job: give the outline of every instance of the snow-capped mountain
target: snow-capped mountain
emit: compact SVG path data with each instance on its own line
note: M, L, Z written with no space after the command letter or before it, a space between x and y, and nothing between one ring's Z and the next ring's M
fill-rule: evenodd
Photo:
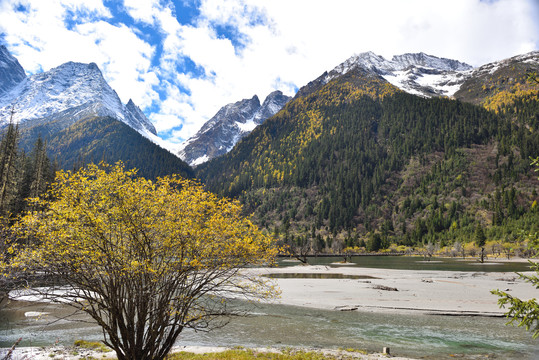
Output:
M539 64L539 51L528 53L475 68L461 61L438 57L422 53L408 53L394 56L389 60L372 52L368 52L353 56L337 66L332 70L323 74L299 90L295 97L305 96L331 81L344 75L353 70L357 70L363 75L382 78L405 92L424 97L436 97L440 96L455 97L464 101L479 103L485 94L478 95L476 100L469 100L469 96L475 92L466 90L466 96L462 95L464 87L467 89L485 81L475 81L483 77L518 63L526 65L524 71L528 71ZM253 109L259 105L258 98L253 98L225 106L211 119L207 122L197 134L182 144L179 153L180 157L191 165L196 166L212 158L223 154L229 151L241 137L245 135L261 122L250 120ZM287 101L283 101L267 117L276 113ZM511 77L514 71L507 76Z
M16 58L11 55L5 46L1 45L0 48L0 96L15 86L27 77L24 70Z
M397 87L412 94L429 97L434 96L451 96L456 92L472 70L472 66L456 60L447 59L429 55L423 53L396 55L390 61L369 51L352 57L308 84L300 90L296 96L301 96L322 85L326 84L332 80L347 73L352 69L359 68L375 76L380 76ZM195 166L227 152L235 145L240 138L246 135L267 118L279 111L290 98L275 102L273 98L274 94L284 95L277 92L269 95L264 104L260 105L257 97L224 106L214 117L204 124L200 131L182 144L178 153L180 157L191 165ZM264 108L271 108L265 104L274 106L266 115L254 115L253 108L260 114ZM255 116L259 116L262 121L256 121Z
M486 64L481 66L477 68L472 72L473 76L478 77L486 75L492 75L497 71L504 67L513 66L518 63L530 65L533 67L539 66L539 51L533 51L528 53L519 55L509 58L491 63Z
M55 122L59 128L64 128L83 118L91 116L110 116L125 123L153 141L156 137L156 131L153 125L136 105L130 100L127 105L123 105L116 92L108 85L98 67L95 63L88 64L69 62L48 71L28 77L21 78L20 74L16 77L9 78L12 82L6 81L0 77L0 85L9 87L6 92L0 94L0 126L8 122L13 108L14 112L13 120L23 127L33 126L40 123L50 123ZM11 73L19 72L22 68L14 58L0 55L0 67ZM13 85L16 80L20 81Z
M494 62L475 68L460 61L442 58L422 53L397 55L390 60L384 58L371 52L363 53L350 58L330 71L323 74L303 88L298 93L307 93L328 82L358 68L372 75L381 77L402 90L415 95L427 97L444 96L457 98L461 100L479 104L486 95L482 90L480 95L475 88L478 84L482 85L490 81L495 76L500 77L506 77L505 85L510 86L517 74L536 71L539 64L539 50ZM496 89L500 89L501 84L497 84Z
M422 53L409 53L401 55L395 55L390 61L370 51L353 56L336 67L331 71L322 75L315 83L320 83L324 84L358 67L382 77L387 81L404 91L413 94L426 97L439 96L452 96L469 76L473 67L460 61L442 58Z
M251 132L254 128L279 111L291 98L283 94L279 91L275 91L268 95L261 105L259 99L256 95L250 99L246 99L223 106L209 121L207 121L197 133L182 144L178 152L179 157L188 163L192 166L198 165L231 150L234 145L244 136Z
M528 74L539 72L539 51L534 51L529 53L490 63L483 65L466 74L466 79L455 93L454 97L462 101L480 105L490 98L497 96L499 97L501 92L514 96L521 91L528 91L532 89L533 85L526 81Z

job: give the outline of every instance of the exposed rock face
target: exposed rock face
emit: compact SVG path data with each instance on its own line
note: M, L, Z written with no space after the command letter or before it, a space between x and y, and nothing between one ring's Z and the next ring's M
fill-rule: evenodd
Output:
M353 56L337 66L332 70L323 74L300 89L297 96L303 96L315 90L333 80L353 70L360 70L382 78L404 91L418 96L429 97L443 96L452 97L477 104L481 102L485 94L479 94L474 87L480 87L491 78L505 72L509 79L523 72L536 72L539 65L539 51L534 51L529 53L494 62L475 68L460 61L442 58L422 53L397 55L390 60L384 58L371 52L368 52Z
M1 96L8 91L25 79L26 77L25 71L19 63L17 59L10 54L6 47L2 45L0 48L0 96Z
M202 127L195 135L183 143L178 153L181 158L192 166L195 166L230 151L233 147L241 138L250 133L253 129L278 112L291 98L284 95L279 91L275 91L268 95L261 105L259 99L256 95L250 99L246 99L224 106L207 122Z
M524 90L530 90L534 87L532 82L526 81L527 77L531 74L539 72L539 51L534 51L529 53L516 56L506 59L486 64L474 69L469 74L456 93L455 91L454 97L462 101L478 104L483 104L489 98L496 96L505 91L512 93ZM524 79L523 83L518 83Z

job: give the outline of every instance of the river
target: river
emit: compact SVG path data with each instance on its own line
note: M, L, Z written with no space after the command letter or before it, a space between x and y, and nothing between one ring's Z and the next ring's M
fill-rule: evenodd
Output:
M384 346L390 347L394 355L415 357L425 359L453 359L457 357L469 359L485 358L530 360L539 358L539 348L530 333L521 328L506 326L503 318L406 314L392 314L357 311L345 312L320 310L281 305L259 305L252 309L248 317L233 318L229 324L223 328L207 333L184 331L176 345L236 346L255 347L278 346L326 348L354 348L380 352ZM20 337L24 338L19 346L46 346L57 343L71 346L76 339L99 340L101 336L100 328L92 324L61 319L72 313L69 307L38 303L14 301L0 311L0 347L9 347ZM422 258L359 257L356 261L362 266L390 267L402 269L417 266L440 270L449 267L454 270L452 261L424 263ZM464 266L470 266L477 271L486 271L476 266L494 269L494 265L460 264ZM525 264L508 265L509 271L526 270ZM317 258L318 262L329 264L340 259ZM281 266L290 263L285 261Z

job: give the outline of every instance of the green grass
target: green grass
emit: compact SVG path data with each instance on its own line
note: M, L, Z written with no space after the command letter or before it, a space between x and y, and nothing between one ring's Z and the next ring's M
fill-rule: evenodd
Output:
M82 340L77 340L74 342L74 346L80 348L91 350L99 352L108 352L112 350L100 342L94 342Z
M248 350L228 350L223 352L215 353L197 354L186 352L180 352L169 355L168 360L250 360L254 359L259 360L338 360L354 359L353 356L342 355L342 354L337 357L329 355L325 355L318 352L312 352L288 350L284 350L280 353L264 352L246 349Z
M188 352L179 352L168 355L167 360L261 360L351 360L357 358L352 354L366 354L366 351L355 349L340 349L339 356L326 355L316 351L310 351L296 350L289 348L277 350L280 352L263 351L248 349L241 347L236 348L220 352L214 353L197 354ZM82 340L76 340L74 344L76 348L93 350L99 352L107 352L111 350L101 343ZM53 353L51 356L55 356Z

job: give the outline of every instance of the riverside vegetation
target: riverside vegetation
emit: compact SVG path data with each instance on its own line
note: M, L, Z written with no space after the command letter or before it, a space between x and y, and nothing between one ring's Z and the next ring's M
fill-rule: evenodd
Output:
M125 170L122 163L114 165L89 165L75 172L60 170L45 196L31 200L31 210L13 224L14 237L7 240L7 249L0 267L4 278L29 285L35 293L54 302L65 303L77 310L87 314L103 329L104 343L115 351L118 359L165 359L183 329L207 330L225 325L229 316L240 315L247 310L236 307L231 299L237 298L252 300L272 298L277 292L264 278L240 272L241 268L271 264L277 250L270 237L264 235L247 219L241 216L241 207L234 201L218 198L194 182L174 176L148 180L136 176L136 170Z
M182 359L191 360L246 360L254 359L269 360L346 360L357 359L358 354L366 355L366 352L360 351L340 351L338 355L331 355L320 352L299 351L287 350L280 352L266 352L258 350L238 349L234 349L214 354L196 354L184 352L173 354L172 353L168 360L178 360Z
M355 349L323 350L314 351L300 350L286 348L278 350L264 349L249 349L241 347L237 347L230 349L220 349L216 352L200 353L196 353L188 351L176 351L168 355L165 359L170 360L180 359L185 360L249 360L253 359L266 360L347 360L362 358L368 354L366 351ZM49 352L49 357L53 358L57 357L73 356L89 360L101 358L110 358L107 353L110 353L111 349L98 342L90 342L82 340L76 340L73 347L42 350L46 353Z

